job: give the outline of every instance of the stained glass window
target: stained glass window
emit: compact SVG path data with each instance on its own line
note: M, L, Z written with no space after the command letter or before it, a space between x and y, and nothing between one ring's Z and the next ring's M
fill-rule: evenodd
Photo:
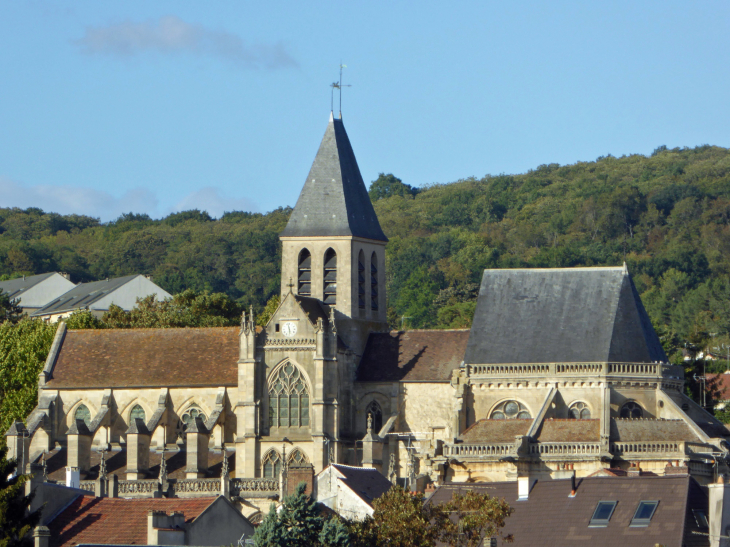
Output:
M132 409L130 413L130 421L135 419L138 418L142 419L144 422L146 419L146 415L144 410L141 406L137 404Z
M280 368L275 378L271 381L269 391L269 426L274 427L309 427L309 393L300 371L295 365L288 363Z
M569 417L576 419L591 419L591 412L586 403L578 401L572 404L570 408Z
M622 406L620 413L620 418L627 418L638 419L643 417L643 410L641 406L637 403L633 401L629 401Z
M506 401L497 406L492 412L490 419L531 419L531 415L528 409L518 402L513 400Z
M91 417L90 412L87 406L81 403L76 409L74 416L74 420L83 420L87 427L89 426L91 421Z
M263 474L264 478L275 478L280 477L282 461L280 454L275 450L270 450L263 459Z
M287 455L287 459L288 465L296 465L301 464L308 463L308 459L304 453L300 449L296 448L291 452Z

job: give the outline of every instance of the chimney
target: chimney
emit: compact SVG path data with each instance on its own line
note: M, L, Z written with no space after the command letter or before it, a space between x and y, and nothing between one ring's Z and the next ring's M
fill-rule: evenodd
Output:
M70 280L70 274L66 272L60 272L60 275L67 280L71 281Z
M571 492L569 496L571 498L576 496L577 489L575 473L571 477Z
M638 464L639 463L634 463L632 462L630 467L627 471L627 476L630 477L639 477L641 474L641 469Z
M518 501L524 501L528 500L530 491L534 485L538 481L535 479L528 476L526 477L518 477Z
M720 547L721 543L721 536L726 536L730 527L730 485L725 483L720 476L718 482L713 484L708 484L709 502L708 521L709 527L710 547Z
M79 468L75 467L66 467L66 486L70 488L80 488L80 473Z

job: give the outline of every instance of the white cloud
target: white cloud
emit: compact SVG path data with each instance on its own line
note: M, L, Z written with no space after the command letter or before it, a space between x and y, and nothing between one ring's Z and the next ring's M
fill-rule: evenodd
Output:
M25 185L0 175L0 207L17 207L21 208L36 207L48 212L63 214L78 214L100 218L102 222L114 220L124 213L145 213L154 219L175 212L196 209L207 212L212 216L218 218L226 211L258 211L258 205L248 198L234 198L222 194L219 188L207 187L191 193L180 200L172 207L160 204L158 197L146 188L132 188L118 198L107 192L84 187L41 185Z
M206 187L192 193L187 196L178 202L173 209L173 211L182 211L194 209L198 209L202 211L206 211L212 216L218 218L225 212L230 211L245 211L254 212L258 211L258 207L255 202L246 198L233 198L222 195L219 189L214 187Z
M62 214L78 214L97 217L104 221L115 219L121 214L127 212L155 212L158 206L158 198L147 189L139 188L132 189L126 192L120 197L115 197L106 192L84 187L42 185L29 186L21 184L4 177L0 177L0 204L5 207L18 207L22 208L37 207L49 212L56 212Z
M162 17L156 21L136 22L128 21L101 27L87 27L84 36L74 42L80 47L82 52L89 54L104 54L122 56L131 56L150 51L163 54L184 53L221 58L247 68L284 68L297 66L296 62L281 42L274 44L246 44L241 37L223 30L215 30L206 28L201 25L187 23L173 15Z

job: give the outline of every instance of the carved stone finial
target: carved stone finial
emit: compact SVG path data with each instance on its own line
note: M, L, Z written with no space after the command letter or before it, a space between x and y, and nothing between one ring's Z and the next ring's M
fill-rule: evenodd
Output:
M42 464L43 476L43 481L46 482L48 481L48 471L47 462L45 454L45 452L43 452Z
M388 477L391 483L395 485L397 481L397 477L395 469L395 453L391 451L388 472Z
M103 450L101 453L100 467L99 472L99 478L102 479L106 479L107 477L107 469L105 455Z
M315 326L315 332L319 333L320 331L321 333L324 327L323 319L321 317L317 319L317 322Z
M367 433L372 433L372 424L373 422L372 417L372 413L368 413L367 420Z
M331 305L330 309L329 318L330 327L332 334L336 334L337 331L335 321L335 307Z
M334 446L332 442L330 442L329 445L328 457L329 461L330 464L335 463L335 459Z
M228 456L224 448L223 450L222 471L222 475L229 475L229 469Z
M246 316L245 309L242 313L241 320L241 327L244 328L245 328L246 324Z
M252 305L250 305L249 316L251 327L253 329L255 329L255 318Z

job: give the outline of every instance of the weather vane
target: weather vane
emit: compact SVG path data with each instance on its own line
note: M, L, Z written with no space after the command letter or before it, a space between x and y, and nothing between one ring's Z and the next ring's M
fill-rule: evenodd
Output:
M335 88L339 90L339 110L340 120L342 117L342 87L351 87L351 84L342 84L342 69L348 67L340 62L339 68L340 72L339 76L339 81L332 83L330 87L332 88L331 95L331 111L334 110L333 106L334 92Z

